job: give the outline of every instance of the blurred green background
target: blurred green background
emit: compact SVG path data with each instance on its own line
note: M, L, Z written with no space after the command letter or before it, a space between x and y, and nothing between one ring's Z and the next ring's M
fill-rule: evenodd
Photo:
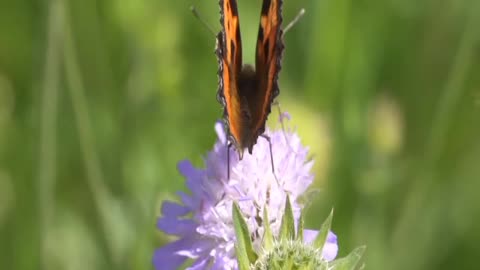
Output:
M154 229L162 199L176 199L175 192L184 189L184 183L176 168L178 160L191 159L198 167L215 140L213 125L223 112L216 100L217 66L214 52L215 38L190 13L189 6L194 4L216 31L220 29L217 1L116 0L50 1L2 0L0 4L0 269L151 269L152 250L171 240ZM316 186L321 192L308 208L307 226L318 228L331 207L335 208L333 229L339 235L340 255L345 255L356 246L367 244L366 269L478 269L480 234L480 26L480 0L298 0L284 2L284 19L289 22L301 8L307 9L304 18L288 33L280 81L282 109L292 113L291 126L296 126L316 161ZM239 2L245 62L253 62L261 0Z

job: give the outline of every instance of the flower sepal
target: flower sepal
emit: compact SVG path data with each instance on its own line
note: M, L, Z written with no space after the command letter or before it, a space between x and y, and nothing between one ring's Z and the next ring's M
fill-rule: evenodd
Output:
M345 257L335 260L327 258L325 250L332 234L330 228L333 215L332 211L317 233L314 241L306 242L304 238L304 228L303 215L299 218L298 226L295 226L295 220L289 196L286 201L280 229L277 238L273 235L267 212L264 207L263 218L263 222L264 230L262 242L262 246L258 250L254 250L246 222L237 204L233 203L233 215L235 232L237 239L235 247L238 265L240 270L288 270L292 269L301 270L319 270L323 269L346 270L350 270L361 269L360 264L360 260L365 250L365 247L359 247Z
M237 240L235 244L235 249L237 258L238 266L240 270L249 270L251 265L257 260L258 256L254 251L252 243L248 229L248 226L241 213L241 211L236 202L233 203L232 212L233 222L235 231L235 235Z

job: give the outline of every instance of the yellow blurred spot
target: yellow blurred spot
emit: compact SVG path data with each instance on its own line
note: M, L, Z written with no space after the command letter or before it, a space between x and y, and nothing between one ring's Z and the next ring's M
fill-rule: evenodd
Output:
M374 102L370 109L369 120L369 130L368 135L371 146L377 153L384 155L392 155L398 152L402 146L403 142L404 120L400 108L394 100L386 95L380 95Z
M313 171L315 175L316 184L322 183L326 179L331 160L332 141L331 134L331 128L325 116L311 108L287 96L282 96L278 101L283 112L288 112L291 116L291 121L285 120L286 127L297 131L301 139L303 145L308 147L310 150L309 152L314 161ZM274 129L279 129L278 118L278 109L273 105L271 114L269 117L269 126Z
M100 255L99 247L96 242L95 235L91 227L88 226L86 220L80 216L72 209L59 209L59 213L56 217L51 227L47 229L43 236L45 240L44 247L44 260L49 269L63 269L70 270L93 269L100 269L99 266L102 259Z

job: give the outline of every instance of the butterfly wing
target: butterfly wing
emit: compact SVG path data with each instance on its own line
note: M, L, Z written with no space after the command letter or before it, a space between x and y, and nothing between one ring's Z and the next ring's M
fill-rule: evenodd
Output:
M255 129L257 132L257 136L264 132L265 124L268 115L271 109L271 104L276 96L279 94L278 82L278 75L281 68L281 58L284 47L282 37L283 33L281 29L282 17L282 0L263 0L256 51L256 74L258 85L256 96L254 100L255 104L252 115L255 121Z
M219 86L217 94L217 98L224 107L224 118L227 122L228 130L231 135L233 135L233 139L240 137L242 132L241 117L241 102L238 89L238 80L242 66L242 52L240 28L237 5L236 0L220 0L220 7L222 31L217 36L217 46L216 51L219 68L218 72L219 78Z

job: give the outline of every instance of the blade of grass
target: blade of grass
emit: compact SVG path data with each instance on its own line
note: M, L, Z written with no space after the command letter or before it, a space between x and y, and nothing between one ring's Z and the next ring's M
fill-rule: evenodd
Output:
M462 35L457 52L445 84L445 88L438 104L436 113L434 115L429 136L430 137L428 148L429 160L433 166L439 158L443 150L455 107L457 106L462 94L465 90L464 83L475 58L474 55L476 46L480 40L480 35L478 29L478 25L480 25L480 16L478 16L480 9L480 2L476 1L472 1L475 5L471 8L469 16L467 16L465 29Z
M64 13L66 16L64 26L65 31L64 54L64 62L66 74L66 79L74 113L84 162L87 174L87 184L93 196L96 209L101 225L110 257L114 263L119 256L115 256L115 235L112 235L112 231L110 225L111 220L109 219L111 210L110 206L113 198L108 188L104 183L104 178L95 145L95 140L92 134L88 105L85 95L85 89L79 65L77 61L76 49L74 43L74 36L69 18L66 12L68 8L65 2L64 9Z
M40 145L38 168L38 192L40 220L41 250L41 262L44 269L52 268L48 265L49 257L48 252L49 230L55 215L55 207L54 194L56 178L56 142L57 120L58 92L60 72L61 53L63 29L63 18L61 2L52 0L49 5L47 28L46 48L43 87L41 102L39 147Z

